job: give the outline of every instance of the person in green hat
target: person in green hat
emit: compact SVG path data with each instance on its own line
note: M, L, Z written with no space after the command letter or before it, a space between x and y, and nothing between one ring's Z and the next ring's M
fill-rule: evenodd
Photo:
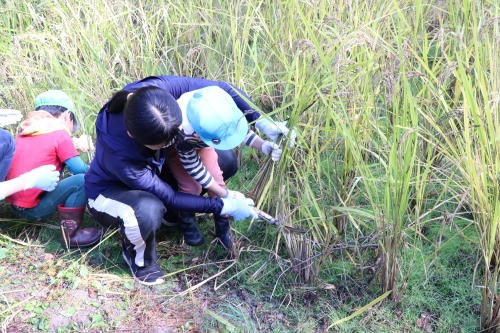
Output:
M15 150L15 142L11 133L3 129L6 126L14 125L22 119L22 115L20 111L12 109L0 109L0 200L4 200L8 196L26 189L33 188L38 188L47 191L52 191L56 186L59 179L59 172L55 171L56 167L52 165L46 165L39 167L8 181L4 181L9 170Z
M20 124L18 137L15 143L15 151L10 169L5 180L13 179L31 170L44 165L54 165L56 171L61 172L66 167L67 171L72 174L58 182L54 190L49 192L38 188L27 188L23 191L15 193L7 197L6 201L12 204L13 212L22 218L32 221L40 221L59 211L60 224L62 233L61 238L62 245L66 247L82 247L94 245L101 239L102 229L90 228L81 228L87 200L84 188L84 175L89 167L80 157L70 136L77 128L78 124L73 112L75 108L73 103L66 93L59 90L49 90L37 96L35 100L35 111L29 113L28 118Z

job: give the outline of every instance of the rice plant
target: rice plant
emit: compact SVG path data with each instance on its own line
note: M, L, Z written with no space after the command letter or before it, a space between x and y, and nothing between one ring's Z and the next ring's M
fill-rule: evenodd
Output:
M261 113L278 121L284 121L298 133L296 146L290 148L286 137L282 138L283 156L279 164L259 157L260 170L248 187L258 206L277 218L281 225L277 232L269 226L265 239L250 239L255 246L263 247L277 260L279 268L291 281L314 284L320 282L322 272L337 260L331 253L344 245L351 244L354 249L349 258L354 267L361 269L370 260L380 291L377 301L388 297L397 303L402 300L415 265L415 258L424 244L435 250L420 263L430 269L445 242L426 238L425 229L437 224L442 230L459 218L462 210L471 210L477 232L476 243L482 254L481 273L474 277L482 279L481 327L494 332L500 322L497 281L500 262L499 201L500 170L498 44L500 8L496 1L419 0L415 1L295 1L199 1L156 0L152 1L60 0L26 2L4 0L0 17L0 106L19 109L26 113L32 109L34 96L47 88L64 89L76 102L81 134L93 134L93 123L98 110L114 91L127 83L149 75L185 75L229 82L247 92ZM370 256L362 253L360 239L379 246ZM233 249L235 262L239 260L243 242ZM250 278L256 280L269 261ZM277 236L269 243L269 234Z

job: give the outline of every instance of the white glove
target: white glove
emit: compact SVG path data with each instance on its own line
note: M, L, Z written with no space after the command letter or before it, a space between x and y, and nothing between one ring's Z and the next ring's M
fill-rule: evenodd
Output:
M257 218L258 216L254 204L253 200L248 198L242 199L228 199L222 198L224 205L221 211L221 215L227 214L233 216L237 221L242 220L249 217Z
M22 115L20 111L12 109L0 109L0 128L2 128L9 125L15 124L22 119Z
M263 117L261 117L255 124L256 127L265 134L273 141L276 142L280 134L287 136L290 134L289 139L289 146L292 147L294 146L297 134L295 130L290 131L286 125L286 122L273 122Z
M267 156L271 155L271 159L276 162L280 160L282 154L282 150L278 145L273 142L269 141L263 141L261 148L261 151Z
M76 149L79 150L84 153L88 152L90 150L95 150L95 148L93 144L92 139L89 135L84 134L78 138L72 138L73 144L74 144Z
M22 175L25 180L25 186L24 190L35 188L50 192L56 188L57 183L59 180L60 173L56 170L56 166L52 165L45 165L34 169Z
M245 199L245 195L243 193L236 191L234 191L226 189L226 196L223 198L228 199Z

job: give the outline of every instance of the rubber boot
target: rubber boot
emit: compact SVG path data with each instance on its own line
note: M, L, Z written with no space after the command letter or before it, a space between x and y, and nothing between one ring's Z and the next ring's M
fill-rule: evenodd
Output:
M80 228L81 224L82 224L85 211L85 206L81 207L65 207L62 203L58 207L61 232L61 242L64 248L85 247L93 245L99 242L101 238L102 230L95 228Z
M232 248L232 239L230 223L230 219L229 215L214 215L215 228L216 232L216 236L221 242L226 249L229 250Z
M179 230L183 233L184 239L187 244L191 246L196 246L202 244L204 241L204 237L197 223L195 213L189 212L179 212Z

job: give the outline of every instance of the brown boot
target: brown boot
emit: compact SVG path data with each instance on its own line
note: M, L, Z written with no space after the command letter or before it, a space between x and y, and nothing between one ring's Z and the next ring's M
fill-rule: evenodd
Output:
M58 207L61 230L61 242L64 248L83 247L90 246L96 244L101 238L102 230L95 228L80 228L83 221L83 217L85 212L85 207L66 207L62 204L58 206Z

